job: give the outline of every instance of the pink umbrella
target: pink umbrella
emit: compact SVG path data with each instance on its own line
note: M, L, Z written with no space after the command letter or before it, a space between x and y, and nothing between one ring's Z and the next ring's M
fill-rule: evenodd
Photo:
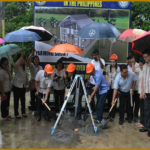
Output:
M147 32L141 29L128 29L124 31L118 38L118 40L120 40L126 42L133 42L134 39L146 33Z
M31 32L36 32L38 35L39 33L39 35L42 39L39 41L49 41L52 37L53 36L52 33L49 32L49 31L42 27L34 26L25 26L27 27L23 27L20 29L26 30L33 31Z
M0 39L0 44L6 43L5 42L1 37Z

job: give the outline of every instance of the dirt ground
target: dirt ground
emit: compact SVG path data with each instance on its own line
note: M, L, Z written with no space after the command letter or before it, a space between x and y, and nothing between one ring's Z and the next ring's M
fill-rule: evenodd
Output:
M40 123L36 121L37 118L31 116L31 112L26 108L28 117L17 120L15 118L9 122L4 121L0 118L0 148L150 148L150 144L149 139L150 139L147 135L147 133L140 133L134 123L129 124L128 122L125 122L123 126L119 126L118 122L119 118L117 112L114 122L109 122L109 123L106 129L99 128L99 134L94 134L92 125L91 124L91 120L89 116L86 122L81 121L79 122L75 122L74 117L66 116L63 118L61 118L60 124L56 130L53 136L51 136L51 129L54 125L55 121L53 120L50 122L45 121L43 117ZM13 108L13 98L11 97L10 115L14 117ZM26 96L27 100L26 105L27 108L29 101L29 93L27 93ZM78 132L74 132L74 128L78 128L79 130ZM106 116L106 111L103 115Z

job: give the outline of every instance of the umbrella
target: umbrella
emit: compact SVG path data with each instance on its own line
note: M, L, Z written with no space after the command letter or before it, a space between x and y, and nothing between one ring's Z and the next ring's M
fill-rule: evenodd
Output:
M1 37L0 39L0 44L6 43L5 42Z
M27 27L23 27L20 29L26 30L33 31L31 32L36 32L42 39L39 41L47 41L51 40L52 36L53 37L52 33L49 32L49 31L42 27L34 26L25 26Z
M120 36L120 31L114 26L113 25L108 23L103 23L95 22L90 24L89 24L82 27L79 31L77 35L82 38L89 39L98 39L113 38L118 38L119 34Z
M7 42L22 42L37 41L41 39L41 38L37 33L26 30L17 30L6 34L3 39Z
M133 51L142 55L143 51L148 48L150 47L150 31L148 32L147 32L144 34L136 38L132 43L132 51Z
M78 47L74 45L65 43L64 44L60 44L53 46L50 50L49 48L49 52L61 53L65 53L78 54L83 54L84 52Z
M0 48L0 58L5 57L9 58L9 56L14 54L17 53L17 52L22 50L22 48L15 44L9 44L5 45L1 47Z
M133 40L139 36L140 36L146 33L147 32L141 29L128 29L124 31L118 38L118 40L120 40L126 42L132 42Z

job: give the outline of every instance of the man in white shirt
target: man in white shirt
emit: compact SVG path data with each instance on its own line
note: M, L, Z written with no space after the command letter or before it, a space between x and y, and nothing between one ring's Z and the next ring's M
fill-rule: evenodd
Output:
M144 64L143 69L142 76L141 91L140 98L143 99L144 103L144 128L143 128L138 131L143 132L147 132L148 130L148 137L150 137L150 50L149 48L147 49L143 52L143 57L146 63Z
M140 101L138 91L138 81L139 77L138 79L139 74L140 73L136 72L135 73L137 79L136 86L134 90L133 99L133 108L134 108L133 112L133 116L134 118L133 117L134 122L138 122L138 116L140 105ZM131 55L127 57L128 63L128 71L134 72L134 69L137 69L135 70L139 69L139 64L135 62L135 59L133 55Z
M37 94L38 96L37 100L38 98L37 107L38 117L37 121L40 121L41 119L41 111L42 103L41 98L44 98L45 100L44 104L45 103L47 103L49 106L50 87L51 88L53 80L51 77L51 74L55 73L54 72L54 71L51 65L49 64L47 64L44 69L45 70L40 70L37 74L35 78L36 96ZM48 111L46 107L45 108L45 120L50 121L48 114Z
M105 62L104 59L100 58L99 51L96 49L95 49L92 54L93 60L91 62L94 66L95 70L97 70L101 73L103 74L103 70L105 66ZM89 81L88 81L90 84L90 90L91 92L90 95L93 91L93 87L95 87L95 82L92 76L89 76ZM91 108L94 113L95 111L95 107L94 96L91 102ZM98 95L99 95L97 91L96 96L98 100Z

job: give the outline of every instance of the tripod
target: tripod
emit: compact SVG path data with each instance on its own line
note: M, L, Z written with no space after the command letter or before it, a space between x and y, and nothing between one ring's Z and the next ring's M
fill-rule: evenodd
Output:
M75 85L78 80L78 78L81 82L83 89L87 105L87 107L88 107L92 122L95 134L96 132L97 134L97 127L95 125L93 118L91 109L87 96L87 94L84 83L83 78L81 75L76 75L67 94L66 98L64 102L58 117L54 125L54 127L52 127L51 135L53 135L57 126L57 125L64 110L64 108L65 108L70 96L73 89ZM77 106L78 108L77 104L78 104L76 99L75 109L76 107L75 111L75 115L76 117Z

